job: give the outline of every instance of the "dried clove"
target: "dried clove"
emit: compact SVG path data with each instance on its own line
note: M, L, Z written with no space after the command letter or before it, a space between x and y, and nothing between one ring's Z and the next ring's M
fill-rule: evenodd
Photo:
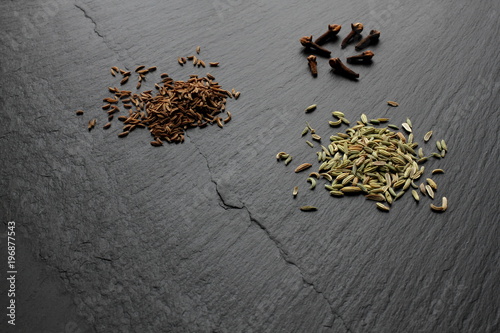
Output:
M336 73L347 77L352 79L357 78L359 78L359 74L353 71L343 64L339 58L331 58L329 61L330 66L333 68Z
M314 78L315 77L316 77L318 72L317 71L317 65L316 56L312 55L309 55L307 58L310 70Z
M322 45L332 38L337 36L337 35L341 29L341 25L337 25L335 24L333 25L328 25L328 30L314 41L316 44L321 45Z
M350 63L369 63L374 55L375 54L371 51L367 50L368 51L365 51L360 54L348 57L347 58L347 62Z
M353 23L355 24L351 24L352 31L345 37L341 44L341 48L344 49L347 45L347 44L351 42L351 41L354 37L359 35L363 30L363 24L361 23Z
M330 56L331 53L332 52L320 46L312 41L312 35L310 36L305 36L299 39L300 43L305 47L314 49L318 54L326 56Z
M379 40L380 35L380 31L376 30L371 30L368 36L367 36L360 41L355 47L356 50L358 51L366 47L375 43Z

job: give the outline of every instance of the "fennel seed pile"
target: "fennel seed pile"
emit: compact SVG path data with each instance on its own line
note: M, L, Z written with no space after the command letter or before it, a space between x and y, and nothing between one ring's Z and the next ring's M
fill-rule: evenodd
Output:
M308 175L307 181L311 184L310 189L314 189L319 179L325 179L327 182L324 187L334 197L362 194L366 199L376 201L376 207L382 211L389 211L392 204L407 192L411 192L415 201L420 201L419 189L421 195L434 199L434 194L437 189L437 184L433 179L428 178L417 186L425 171L424 163L431 157L439 159L444 157L448 149L444 140L435 141L439 152L434 152L427 156L415 141L411 122L408 118L402 126L407 135L403 134L396 125L378 126L388 122L388 118L370 119L363 113L360 120L354 126L330 136L330 143L326 146L320 144L321 150L316 153L319 166L317 172L313 172ZM351 123L341 111L335 111L331 114L338 120L328 122L333 127ZM441 206L430 205L432 210L442 212L447 209L447 198L443 197ZM308 122L306 127L302 132L302 137L309 132L313 135L318 135Z

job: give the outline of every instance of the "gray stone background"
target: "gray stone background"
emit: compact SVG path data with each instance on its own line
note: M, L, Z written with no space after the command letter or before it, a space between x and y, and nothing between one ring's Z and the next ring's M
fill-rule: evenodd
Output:
M0 2L1 45L0 50L0 155L1 281L6 283L6 221L17 221L17 327L8 326L2 312L1 332L499 332L500 300L498 174L499 155L499 1L407 1L398 0L318 1L209 0L205 1L81 1L49 0ZM389 117L395 125L411 118L418 142L430 128L435 134L424 150L433 152L435 139L446 139L450 151L444 159L428 161L425 169L444 168L446 173L434 177L439 185L436 202L446 195L450 209L442 215L429 211L429 197L416 204L409 193L394 204L390 213L383 213L361 197L336 199L320 187L310 192L305 175L292 172L299 163L315 161L315 153L299 135L307 119L325 139L337 131L327 125L332 110L342 110L352 122L365 112L369 118ZM109 73L110 66L132 69L139 65L154 66L178 80L210 71L225 88L241 91L240 100L227 102L234 119L225 126L190 130L185 144L150 147L149 132L137 130L121 140L116 120L108 132L101 129L107 118L100 108L108 86L119 84ZM373 65L353 67L361 76L357 83L332 74L326 58L318 58L319 76L314 80L308 71L305 53L297 40L303 35L320 35L328 24L342 24L341 38L349 32L349 24L358 21L365 24L365 33L372 29L381 30L381 42L371 48L375 54ZM202 60L221 62L220 68L202 69L178 65L175 58L192 54L200 44ZM355 53L353 45L341 51L338 40L325 46L342 59ZM283 149L296 157L290 166L275 162L275 154ZM306 203L320 207L316 213L303 213L297 209ZM98 118L98 127L90 133L85 129L88 119ZM315 112L305 115L303 109L314 102L319 105ZM8 300L3 286L0 299L4 310ZM290 192L298 184L300 194L294 201ZM386 100L399 101L399 108L387 107ZM74 111L81 108L87 112L80 118Z

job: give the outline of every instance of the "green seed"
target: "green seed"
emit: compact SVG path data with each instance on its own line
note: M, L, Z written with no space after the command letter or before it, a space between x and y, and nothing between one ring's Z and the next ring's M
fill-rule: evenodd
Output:
M308 206L304 206L300 207L301 212L302 211L307 211L305 212L312 211L316 211L317 209L317 207L306 205Z
M376 203L377 208L383 211L388 211L386 212L390 211L390 208L379 202Z
M412 195L414 199L418 202L420 199L417 191L413 189L412 191Z
M309 177L308 179L307 177L307 182L310 182L311 184L310 190L311 188L311 190L315 188L316 184L316 179L315 179L311 177Z
M407 117L406 122L412 129L412 123L410 119L408 118Z
M402 123L402 127L409 133L413 132L412 131L412 128L410 127L408 123Z
M338 196L339 197L344 196L344 193L340 191L336 190L332 190L331 192L330 190L330 194L334 196Z
M360 118L363 123L365 124L369 123L368 122L367 116L363 113L361 116L361 118Z
M439 151L441 151L443 149L441 145L441 142L440 141L436 141L436 146Z
M314 146L314 144L309 141L306 141L306 142L312 149Z
M334 111L333 110L332 115L338 118L343 117L345 117L345 114L343 112L339 111Z
M302 130L301 136L303 136L309 132L309 127L306 126L303 131Z
M429 141L429 140L431 137L433 133L433 131L428 131L424 136L424 140L425 142Z
M399 127L398 126L393 124L386 125L389 126L387 127L397 130L399 130Z
M317 106L317 104L315 104L308 106L305 110L306 114L307 113L311 112L315 110Z
M446 144L444 140L441 140L441 145L442 149L447 151L448 149Z
M342 121L343 120L338 119L340 120L334 121L329 121L329 125L331 126L335 126L333 127L341 125Z
M285 161L285 165L288 165L292 160L293 159L291 155L289 155Z

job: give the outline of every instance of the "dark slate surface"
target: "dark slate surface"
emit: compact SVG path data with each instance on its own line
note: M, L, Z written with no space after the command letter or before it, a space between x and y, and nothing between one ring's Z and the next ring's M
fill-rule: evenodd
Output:
M1 37L0 146L2 282L6 271L6 221L17 222L18 268L17 327L7 327L3 313L1 332L499 332L500 313L498 165L500 161L498 129L499 86L498 24L499 2L489 1L349 1L266 1L216 0L192 2L178 1L47 1L2 2L0 6ZM425 151L432 151L435 139L446 139L450 150L445 159L427 162L427 171L440 166L447 173L434 177L439 185L437 197L448 196L450 208L444 215L430 212L428 197L416 205L408 193L387 213L381 213L361 197L334 199L320 187L310 192L304 175L292 171L301 162L314 162L316 156L299 135L307 119L325 139L334 132L327 124L332 110L343 110L352 121L365 112L370 118L388 116L398 125L410 116L418 142L430 128L435 134ZM138 65L157 66L177 80L192 74L204 75L208 70L177 65L176 56L191 54L197 45L202 45L201 59L220 62L222 67L209 70L225 88L243 92L239 100L227 102L234 119L222 130L216 127L190 131L185 144L151 148L147 131L135 131L125 139L117 139L118 126L103 132L105 117L100 108L107 86L118 84L107 71L113 65L131 69ZM371 48L376 53L372 66L355 66L361 77L357 83L332 74L325 58L318 59L319 75L315 80L310 75L298 37L323 33L328 24L342 24L341 38L346 35L350 23L359 21L381 32L381 43ZM342 51L338 41L326 45L341 59L354 53L353 45ZM273 158L282 149L296 157L288 168ZM320 211L304 214L297 209L304 204L317 205ZM98 128L89 133L85 125L92 116L98 118ZM306 116L303 109L314 102L320 107ZM294 201L290 189L299 184L300 194ZM1 303L4 310L8 299L2 286ZM399 108L387 107L386 100L399 101ZM83 118L73 115L79 107L87 111Z

